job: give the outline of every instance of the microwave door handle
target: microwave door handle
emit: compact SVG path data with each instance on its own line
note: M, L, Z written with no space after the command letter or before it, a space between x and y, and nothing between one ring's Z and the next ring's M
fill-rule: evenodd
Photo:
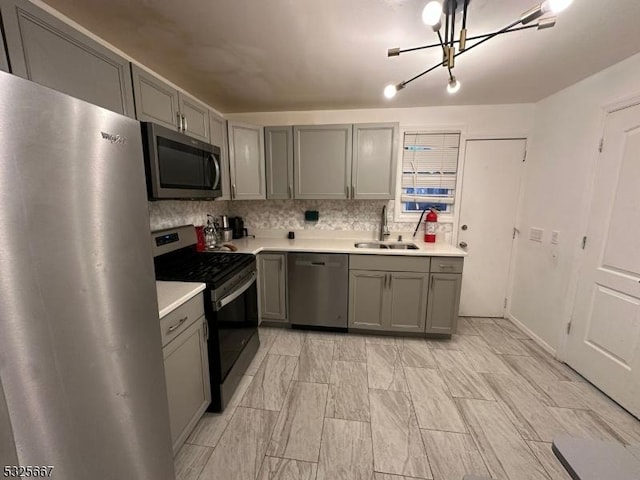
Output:
M209 157L210 162L213 164L215 171L215 179L212 185L212 189L217 189L219 185L220 181L220 175L221 175L219 163L218 162L213 154L210 154Z
M256 274L257 273L253 272L249 280L234 292L220 300L217 304L218 309L222 309L222 308L235 300L244 293L255 283L256 279Z

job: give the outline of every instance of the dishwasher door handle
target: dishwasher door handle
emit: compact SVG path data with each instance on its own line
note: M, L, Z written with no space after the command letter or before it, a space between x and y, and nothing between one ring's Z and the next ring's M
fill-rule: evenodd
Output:
M303 261L297 260L295 263L296 266L309 267L339 267L342 265L339 263L335 262L313 261Z

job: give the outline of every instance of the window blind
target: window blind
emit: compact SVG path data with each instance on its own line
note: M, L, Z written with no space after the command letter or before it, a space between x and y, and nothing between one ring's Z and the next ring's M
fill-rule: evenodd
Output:
M460 137L460 133L444 133L436 134L417 132L406 132L404 136L401 186L402 190L401 199L404 211L417 211L426 208L425 204L434 204L446 206L446 212L454 202L456 186L457 171Z

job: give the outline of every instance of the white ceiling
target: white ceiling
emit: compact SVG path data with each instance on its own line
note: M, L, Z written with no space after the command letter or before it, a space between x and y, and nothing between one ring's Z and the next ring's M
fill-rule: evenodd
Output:
M640 0L577 0L559 17L555 28L539 31L534 29L500 36L458 58L454 72L463 86L454 97L446 93L447 70L440 68L411 83L391 101L382 96L383 87L412 77L439 61L442 53L436 49L387 58L387 49L393 47L407 48L437 42L436 34L422 24L420 16L425 0L111 0L44 0L49 4L152 69L223 112L242 112L508 103L534 102L640 51ZM467 26L471 36L502 28L536 4L536 0L471 0Z

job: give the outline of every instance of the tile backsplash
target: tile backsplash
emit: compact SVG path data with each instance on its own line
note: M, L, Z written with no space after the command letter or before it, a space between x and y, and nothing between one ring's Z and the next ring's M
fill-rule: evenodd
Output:
M207 214L219 216L224 214L243 217L245 226L250 233L265 231L293 231L304 231L307 235L315 231L324 236L333 231L343 234L349 232L370 232L373 239L379 230L382 206L386 204L388 212L388 225L391 233L403 233L412 232L415 227L415 222L393 222L395 201L373 200L276 200L254 201L198 201L164 200L149 203L151 231L187 224L201 225L205 223ZM438 223L438 241L451 243L451 223ZM304 215L305 210L318 210L320 219L316 222L305 222Z
M206 215L220 216L228 213L228 204L231 202L218 200L214 201L165 200L149 202L150 224L151 231L173 227L187 224L202 225L206 223Z
M240 216L244 218L244 222L250 233L257 230L278 230L287 231L305 230L306 234L314 230L324 233L330 231L342 231L371 232L372 236L379 230L383 205L387 204L388 216L388 224L390 232L411 232L415 227L415 222L393 222L395 201L351 200L269 200L265 201L237 201L229 202L229 215L234 216ZM451 224L445 223L439 223L439 230L440 236L438 241L450 242L451 232ZM316 222L305 222L304 215L305 210L318 210L320 219Z

